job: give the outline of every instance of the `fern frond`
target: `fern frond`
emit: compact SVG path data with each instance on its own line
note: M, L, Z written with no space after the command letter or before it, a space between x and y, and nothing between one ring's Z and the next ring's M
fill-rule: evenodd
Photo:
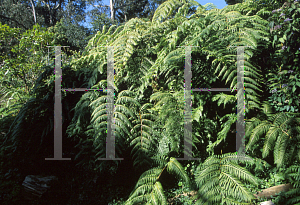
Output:
M195 174L195 180L199 188L200 198L201 203L210 204L214 204L224 202L224 198L228 199L232 198L240 200L245 203L250 202L254 197L252 193L245 187L244 182L248 181L246 182L253 184L258 185L258 179L254 176L248 171L244 168L238 165L236 161L232 159L237 155L229 153L221 156L212 156L207 159L204 163L197 168L197 172ZM216 195L220 195L220 197L215 197ZM242 159L242 158L238 160L246 161Z
M175 173L179 178L184 180L187 185L191 184L190 183L189 177L188 176L184 170L184 169L181 165L176 159L176 158L171 157L169 163L168 161L167 168L168 172L173 173Z

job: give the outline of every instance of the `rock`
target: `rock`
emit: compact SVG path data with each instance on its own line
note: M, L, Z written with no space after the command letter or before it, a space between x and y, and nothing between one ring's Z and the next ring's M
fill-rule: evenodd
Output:
M53 176L45 176L33 175L29 175L25 177L25 179L22 184L23 188L23 195L24 199L29 200L39 200L46 191L50 189L51 185L51 182L55 181L53 180L58 180L57 177Z

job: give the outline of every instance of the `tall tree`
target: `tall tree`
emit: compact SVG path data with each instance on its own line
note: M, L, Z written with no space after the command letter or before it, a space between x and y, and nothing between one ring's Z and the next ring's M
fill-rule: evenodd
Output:
M0 16L2 24L6 24L12 28L21 28L23 32L34 27L32 26L38 24L46 28L54 26L58 23L60 24L55 28L56 32L62 32L59 34L56 33L56 43L63 45L67 45L76 50L82 49L85 45L87 41L83 40L90 35L90 31L80 24L85 20L86 13L85 12L86 4L86 0L22 0L0 0Z
M150 4L149 3L148 0L143 0L139 1L133 0L127 0L125 1L118 1L116 5L118 7L120 7L120 11L116 17L118 17L119 20L125 22L130 19L136 17L137 17L142 13L148 12L146 10L145 12L146 5ZM149 10L148 11L149 13Z
M113 1L111 0L109 5L103 5L102 1L94 0L90 0L89 3L94 8L88 14L92 20L92 25L94 32L101 30L104 25L109 26L113 24L118 24L123 23L135 17L152 19L155 11L162 3L167 0L144 0L140 1L136 0L128 0L124 1L116 0Z
M226 4L231 5L238 4L236 3L241 3L244 1L242 0L225 0Z
M23 3L21 1L17 0L1 0L0 7L0 18L2 25L6 24L12 28L19 28L23 30L21 31L24 31L32 26L33 22L32 14L28 8L26 7L29 7L29 4Z
M14 28L16 27L24 29L30 29L34 25L38 23L42 26L47 26L45 27L54 26L58 22L64 17L68 16L73 19L76 19L76 21L82 21L85 17L86 0L84 0L25 0L1 0L0 7L0 16L2 24L6 24Z

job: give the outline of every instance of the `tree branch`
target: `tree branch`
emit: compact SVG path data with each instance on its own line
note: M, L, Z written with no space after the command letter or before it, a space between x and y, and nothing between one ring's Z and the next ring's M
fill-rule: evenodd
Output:
M54 10L59 9L57 8L61 5L60 4L59 2L58 5L57 5L52 9Z
M49 5L43 0L42 1L48 8L50 11L50 5Z
M20 23L16 20L9 17L4 16L0 14L1 19L2 18L16 22L17 24L21 26L27 30L29 29L24 25Z
M108 5L101 6L97 5L93 5L96 7L111 7Z
M129 6L133 4L135 4L139 1L136 1L128 4L122 5L118 7L115 7L115 10ZM144 0L144 1L145 1L146 0Z
M138 3L138 1L135 1L128 4L123 5L123 3L121 3L121 6L117 7L115 7L115 4L116 2L112 0L110 0L110 5L92 5L95 7L104 7L108 8L106 7L110 8L111 15L111 19L114 20L115 15L115 11L122 8L130 6L130 5ZM144 1L146 0L142 0Z
M129 6L133 4L136 4L138 2L134 2L127 4L119 6L120 7L114 7L115 10ZM96 7L110 7L110 5L102 5L104 6L97 5L93 5Z

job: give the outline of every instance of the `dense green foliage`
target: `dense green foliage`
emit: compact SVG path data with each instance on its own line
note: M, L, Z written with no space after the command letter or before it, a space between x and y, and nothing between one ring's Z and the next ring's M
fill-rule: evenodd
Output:
M162 3L148 19L128 15L128 21L116 25L103 15L95 26L105 25L95 34L85 37L84 31L65 19L57 22L55 26L45 29L37 25L23 33L19 30L0 24L1 62L0 78L1 99L0 202L4 204L21 204L20 189L25 176L31 174L56 175L62 183L56 194L57 201L45 200L40 204L169 204L169 199L184 192L197 191L193 197L175 199L175 204L252 204L262 200L254 198L256 191L284 183L291 183L294 189L274 197L277 204L300 204L299 196L300 131L299 105L300 101L299 34L299 16L300 6L298 1L256 0L246 0L239 4L230 5L219 11L213 4L201 5L191 0L167 0ZM192 134L193 156L202 160L178 161L183 157L184 141L185 88L184 83L185 45L192 45L192 88L237 88L237 46L246 45L244 55L245 119L245 157L237 160L235 142L236 104L237 92L192 92ZM53 55L48 60L42 58L46 53L46 44L53 45L72 45L75 52L63 52L62 77L62 88L82 88L105 89L101 91L72 92L62 91L63 157L71 157L72 161L47 161L43 159L53 157L54 95ZM101 161L96 159L106 157L107 105L107 50L106 46L120 46L114 48L114 79L115 95L114 114L116 145L116 158L124 158L123 161ZM95 175L100 176L96 183L92 182ZM138 8L130 6L133 12Z
M242 0L225 0L226 4L231 5L238 4L236 3L241 3L244 1Z

